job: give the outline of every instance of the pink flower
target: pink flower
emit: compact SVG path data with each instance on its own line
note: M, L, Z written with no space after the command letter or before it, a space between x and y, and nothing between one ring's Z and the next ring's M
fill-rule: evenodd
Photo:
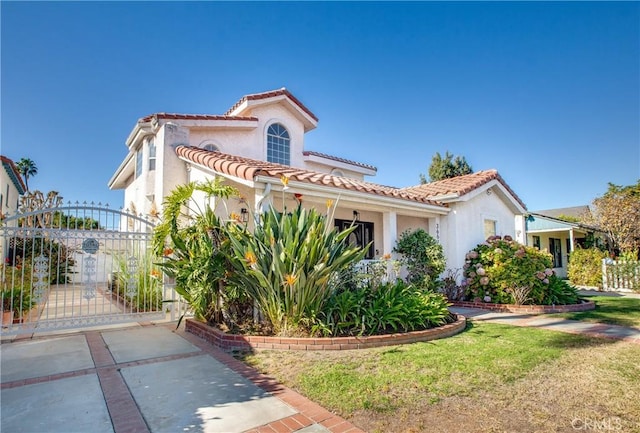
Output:
M473 278L477 275L476 272L471 271L469 274L469 277L472 278Z
M545 284L549 284L549 280L546 278L541 281Z
M513 238L511 236L507 235L505 235L504 238L505 241L513 241Z
M545 275L549 276L553 275L554 271L552 269L548 268L547 269L546 268L544 272L545 274Z
M469 255L469 258L473 259L478 258L478 252L476 251L470 251L468 255Z
M494 250L495 254L502 254L503 251L499 248L497 248Z
M484 300L484 301L488 303L489 302L491 302L491 297L487 295L483 298Z
M541 280L545 278L545 273L540 271L537 271L539 272L535 272L537 273L535 274L537 278Z
M487 285L489 282L489 278L485 276L480 279L480 284L483 285Z
M484 276L486 274L486 270L485 272L484 268L481 267L477 269L477 274L481 276Z

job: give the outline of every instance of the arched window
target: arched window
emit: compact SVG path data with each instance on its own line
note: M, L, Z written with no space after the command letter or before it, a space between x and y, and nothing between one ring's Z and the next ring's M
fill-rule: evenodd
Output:
M209 143L207 144L205 144L202 148L205 150L214 152L218 152L221 150L215 144Z
M290 165L290 137L288 132L280 123L275 123L270 125L267 132L267 161L270 162L286 165Z

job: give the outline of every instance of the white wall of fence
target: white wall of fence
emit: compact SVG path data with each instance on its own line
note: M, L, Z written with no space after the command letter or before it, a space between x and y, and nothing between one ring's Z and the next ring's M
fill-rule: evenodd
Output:
M640 261L629 261L621 260L603 259L602 263L603 285L603 290L626 291L640 291Z

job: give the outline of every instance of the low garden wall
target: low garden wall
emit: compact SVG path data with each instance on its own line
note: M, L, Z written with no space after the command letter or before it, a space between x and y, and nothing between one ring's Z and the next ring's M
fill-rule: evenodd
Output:
M592 301L584 301L578 304L558 305L527 305L501 304L481 302L461 301L456 301L451 304L457 307L473 308L484 309L494 311L516 313L538 314L557 313L572 312L587 311L595 309L595 303Z
M264 336L250 336L225 333L218 329L195 319L186 319L185 326L186 331L191 333L226 351L254 349L311 350L317 351L332 350L347 350L396 345L427 341L452 336L463 331L466 326L465 316L457 315L457 321L440 327L419 331L371 336L316 338L280 337Z

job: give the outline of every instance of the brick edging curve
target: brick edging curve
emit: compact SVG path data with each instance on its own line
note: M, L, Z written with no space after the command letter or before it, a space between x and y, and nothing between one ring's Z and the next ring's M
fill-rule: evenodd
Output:
M592 301L584 301L578 304L558 305L526 305L504 304L464 301L456 301L451 302L452 306L458 307L482 309L494 311L517 313L540 314L557 313L572 312L587 311L595 309L595 303Z
M194 319L185 319L185 330L226 351L254 349L308 350L322 351L327 350L347 350L396 345L428 341L452 336L463 331L466 326L466 318L458 314L456 321L439 327L420 331L370 336L314 338L256 336L250 336L224 333L220 330L205 323Z

